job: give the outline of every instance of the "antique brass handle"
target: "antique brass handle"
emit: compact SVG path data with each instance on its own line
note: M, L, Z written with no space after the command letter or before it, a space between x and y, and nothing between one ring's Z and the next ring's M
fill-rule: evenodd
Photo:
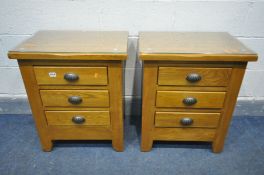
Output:
M79 96L70 96L68 99L68 101L72 104L80 104L82 102L82 98Z
M188 74L186 78L186 80L192 83L194 83L200 81L202 78L199 74L195 73L190 73L192 74Z
M77 116L72 117L72 122L76 124L83 124L85 122L85 118L82 116L77 115Z
M76 81L80 78L79 77L77 74L71 73L67 73L64 75L64 79L71 82Z
M180 121L181 124L185 126L192 125L193 123L193 119L189 118L182 118Z
M193 97L188 97L183 99L183 103L186 105L193 105L197 103L197 99Z

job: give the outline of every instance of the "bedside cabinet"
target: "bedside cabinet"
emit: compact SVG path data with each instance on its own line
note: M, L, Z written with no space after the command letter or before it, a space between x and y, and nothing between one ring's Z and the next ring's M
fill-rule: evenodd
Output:
M143 62L143 91L142 114L142 132L141 151L150 151L152 147L153 141L201 141L212 142L212 150L216 153L222 151L225 139L235 106L240 87L248 61L257 61L257 55L227 33L191 32L140 32L139 45L140 52L139 56Z
M10 59L17 59L27 93L42 146L44 151L51 151L54 140L112 140L112 146L117 151L123 151L123 123L122 80L122 60L127 59L127 32L101 32L67 31L40 31L32 37L18 46L8 54Z

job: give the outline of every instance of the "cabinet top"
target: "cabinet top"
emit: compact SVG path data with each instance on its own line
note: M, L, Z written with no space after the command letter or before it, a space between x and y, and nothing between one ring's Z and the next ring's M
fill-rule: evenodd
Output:
M245 46L239 41L226 32L140 32L139 37L139 42L140 58L143 60L157 60L170 61L168 60L177 61L257 61L257 54L252 51Z
M9 58L12 59L61 59L65 60L69 59L86 60L125 60L127 57L127 44L128 32L114 31L39 31L30 38L19 45L8 53Z

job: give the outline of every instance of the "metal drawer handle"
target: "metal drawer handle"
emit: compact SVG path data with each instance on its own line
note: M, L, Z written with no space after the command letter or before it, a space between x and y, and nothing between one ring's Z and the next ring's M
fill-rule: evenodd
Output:
M192 74L188 74L186 78L186 80L192 83L194 83L200 81L202 78L199 74L195 73L190 73Z
M67 73L65 74L64 75L64 79L71 82L76 81L80 78L79 77L77 74L71 73Z
M185 126L192 125L193 123L193 119L189 118L182 118L180 121L181 124Z
M82 102L82 98L79 96L70 96L68 99L68 101L72 104L80 104Z
M85 122L85 118L82 116L79 115L72 117L72 122L76 124L83 124Z
M183 103L186 105L193 105L197 103L197 99L193 97L188 97L183 99Z

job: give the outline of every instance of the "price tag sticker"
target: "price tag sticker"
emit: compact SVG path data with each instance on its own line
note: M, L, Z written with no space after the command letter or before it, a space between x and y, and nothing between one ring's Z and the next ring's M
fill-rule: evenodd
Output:
M54 78L56 77L56 72L49 72L48 75L49 73L49 77Z

